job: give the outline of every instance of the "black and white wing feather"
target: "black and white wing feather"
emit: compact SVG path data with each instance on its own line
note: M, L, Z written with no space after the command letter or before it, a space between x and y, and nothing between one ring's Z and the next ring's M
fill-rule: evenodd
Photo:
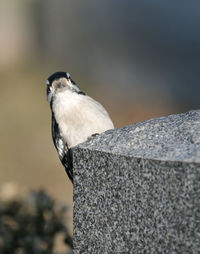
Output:
M67 144L65 144L61 136L58 124L55 118L53 112L52 115L52 135L53 141L58 153L60 159L65 169L68 176L72 182L73 184L73 170L72 155L71 151L68 147Z

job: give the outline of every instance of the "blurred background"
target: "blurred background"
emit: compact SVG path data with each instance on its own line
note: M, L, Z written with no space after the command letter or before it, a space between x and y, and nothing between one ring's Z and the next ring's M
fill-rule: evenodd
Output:
M0 84L1 88L0 97L0 117L1 121L0 130L0 191L13 182L22 194L29 190L44 187L55 199L65 203L70 207L68 222L72 231L72 185L67 178L53 145L50 127L50 110L46 98L46 78L55 71L68 71L82 90L102 103L110 114L116 127L120 127L150 118L199 108L200 81L200 2L195 0L189 2L185 0L168 1L152 0L103 0L99 1L89 0L80 1L66 0L55 1L51 0L20 0L16 1L6 0L0 0Z

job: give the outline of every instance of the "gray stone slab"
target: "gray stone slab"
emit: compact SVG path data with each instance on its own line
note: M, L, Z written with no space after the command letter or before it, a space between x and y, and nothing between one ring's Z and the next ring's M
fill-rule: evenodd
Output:
M74 160L74 253L149 253L200 253L200 110L183 114L153 119L122 128L109 131L74 148L73 154Z

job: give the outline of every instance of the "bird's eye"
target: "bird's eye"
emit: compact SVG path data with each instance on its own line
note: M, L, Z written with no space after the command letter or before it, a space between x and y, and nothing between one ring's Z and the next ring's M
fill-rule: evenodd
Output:
M49 85L47 88L47 93L50 93L51 91L51 87Z

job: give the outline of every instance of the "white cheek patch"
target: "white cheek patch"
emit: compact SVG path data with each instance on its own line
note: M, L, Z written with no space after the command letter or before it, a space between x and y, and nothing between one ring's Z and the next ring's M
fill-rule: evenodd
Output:
M64 79L65 84L70 87L73 88L73 85L70 79Z
M77 92L81 91L80 90L78 86L74 83L72 83L71 79L65 79L66 84L74 91L75 90Z
M52 97L52 93L49 93L47 96L47 100L50 104Z
M70 77L70 75L67 71L66 74L67 79L71 78Z
M48 79L46 82L47 87L49 84L50 86L50 83Z

